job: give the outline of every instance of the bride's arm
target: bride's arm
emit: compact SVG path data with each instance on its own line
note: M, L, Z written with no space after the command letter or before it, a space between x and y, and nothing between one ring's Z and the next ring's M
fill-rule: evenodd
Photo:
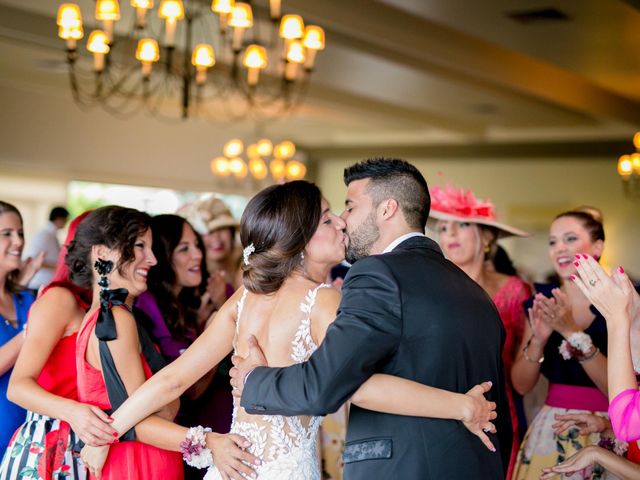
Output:
M140 361L137 330L132 316L119 310L114 310L119 336L109 344L116 368L130 396L112 415L113 421L112 425L121 435L135 425L136 436L139 441L167 450L180 451L180 444L185 438L188 429L153 414L160 410L167 404L179 397L181 393L228 354L235 329L233 319L228 319L233 325L230 337L226 323L220 323L221 314L217 316L216 321L200 338L204 337L208 333L221 341L217 344L203 342L193 353L192 348L197 346L198 340L180 357L146 382ZM255 463L257 458L240 449L248 446L247 440L237 435L210 433L206 437L207 446L213 451L216 466L230 478L242 480L241 472L247 475L253 474L253 470L239 462ZM98 475L107 456L108 446L104 447L85 447L82 452L83 459L93 473ZM191 351L187 361L181 360ZM222 342L227 339L227 348Z
M488 422L496 416L490 414L495 408L495 403L484 399L483 394L489 391L491 387L491 382L487 382L475 387L466 394L462 394L428 386L417 382L385 374L375 374L361 386L351 398L352 403L369 410L399 415L416 416L443 419L459 420L468 423L486 422L482 427L488 427Z
M129 397L112 415L113 421L111 425L116 431L121 433L126 431L151 414L157 411L170 402L180 397L183 392L201 378L222 360L232 349L232 343L235 333L235 306L243 289L239 289L223 306L217 313L215 319L187 350L179 357L148 380Z
M374 374L352 395L351 402L365 409L399 415L415 416L463 421L468 429L480 438L489 450L496 451L482 429L495 431L490 421L496 418L495 410L496 404L487 400L483 395L491 389L491 382L486 382L475 386L465 394L447 391L402 378L384 374ZM323 340L329 325L333 322L339 302L339 293L332 289L325 289L319 294L312 315L311 329L314 340L319 344Z

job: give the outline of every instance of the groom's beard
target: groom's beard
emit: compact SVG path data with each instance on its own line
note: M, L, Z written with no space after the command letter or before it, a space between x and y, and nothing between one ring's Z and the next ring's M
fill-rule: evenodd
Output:
M375 223L375 211L373 211L365 220L362 224L355 228L353 232L346 231L349 240L346 248L345 257L346 261L352 264L359 259L370 255L373 244L379 239L380 235L379 229Z

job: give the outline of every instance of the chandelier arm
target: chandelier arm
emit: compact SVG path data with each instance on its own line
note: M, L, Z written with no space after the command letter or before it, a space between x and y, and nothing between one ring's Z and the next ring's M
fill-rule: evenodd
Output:
M210 108L208 103L219 105L211 111L213 119L219 122L221 110L233 121L249 117L269 119L293 112L306 97L308 91L309 71L301 71L297 81L290 82L283 80L283 51L278 31L278 20L272 20L267 9L252 2L255 19L243 45L252 42L269 49L270 61L268 67L261 74L258 86L249 85L241 51L232 52L231 27L226 34L215 33L220 17L211 13L207 0L183 0L185 20L178 22L179 43L174 49L161 48L167 53L158 55L157 46L155 51L139 52L139 39L146 38L164 43L164 20L158 18L156 9L148 11L144 27L138 27L134 15L129 33L117 36L110 46L111 52L106 55L106 66L99 75L91 70L92 79L83 78L87 57L82 57L74 50L68 53L70 90L75 103L84 109L100 104L112 115L129 117L144 108L154 115L168 119L167 112L178 109L181 119L197 114L209 116ZM191 66L192 48L201 33L216 45L217 67L208 72L203 86L195 81L195 67ZM134 51L137 59L145 65L145 76L141 72L141 64L132 60Z

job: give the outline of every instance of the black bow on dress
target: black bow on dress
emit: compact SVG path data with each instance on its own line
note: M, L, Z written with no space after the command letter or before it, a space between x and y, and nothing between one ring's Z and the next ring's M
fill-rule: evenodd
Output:
M102 289L100 292L100 311L96 322L95 333L99 340L109 341L117 339L117 333L114 316L111 309L115 306L124 305L129 308L125 303L128 294L128 290L124 288L116 289Z

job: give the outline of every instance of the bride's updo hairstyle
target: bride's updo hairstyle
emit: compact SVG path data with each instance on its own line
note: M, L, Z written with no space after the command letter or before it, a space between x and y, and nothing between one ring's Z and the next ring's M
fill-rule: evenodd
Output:
M243 284L249 291L259 294L269 294L278 290L286 278L297 268L301 268L302 252L317 230L321 215L321 192L315 184L305 181L294 181L283 184L267 187L252 198L248 204L241 218L240 235L243 248L253 245L254 251L245 250L244 260L241 260L243 272Z
M76 284L85 288L91 288L93 284L93 266L91 262L91 248L95 245L103 245L120 253L120 257L116 267L121 274L124 266L135 258L134 246L138 237L150 228L151 218L148 214L135 209L118 206L105 206L92 211L79 224L73 241L69 245L65 258L65 262L69 270L71 280Z

